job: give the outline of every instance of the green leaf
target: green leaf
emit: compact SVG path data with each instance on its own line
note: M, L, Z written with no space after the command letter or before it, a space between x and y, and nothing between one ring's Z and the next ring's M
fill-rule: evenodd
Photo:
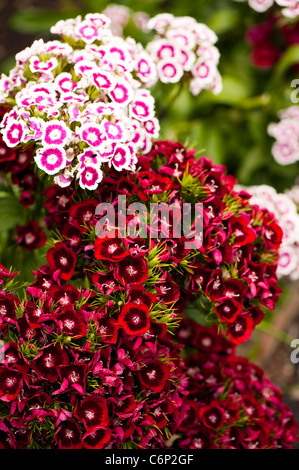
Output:
M208 26L218 35L222 34L231 30L238 26L240 19L239 11L234 9L229 8L225 8L217 11L213 14L208 23Z
M12 228L17 225L21 225L25 223L24 209L17 199L13 197L5 196L0 198L0 231L4 231Z
M30 8L22 10L15 13L10 20L9 24L12 29L19 32L24 33L30 33L34 34L39 33L49 33L51 28L54 24L60 20L62 20L75 17L79 14L78 10L60 11L46 10L39 8Z

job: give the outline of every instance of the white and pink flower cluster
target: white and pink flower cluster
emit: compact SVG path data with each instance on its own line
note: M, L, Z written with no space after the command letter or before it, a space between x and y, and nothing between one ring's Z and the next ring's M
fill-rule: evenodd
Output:
M103 176L101 168L104 162L118 170L135 170L139 152L147 153L151 148L153 139L159 136L159 123L155 115L155 106L154 99L147 88L153 85L157 79L156 67L151 58L141 45L131 38L124 39L114 35L110 27L110 19L104 14L89 14L84 18L77 18L59 22L51 28L51 32L62 36L61 40L48 41L37 40L32 45L16 55L16 65L8 76L2 75L0 82L0 102L14 105L2 121L2 135L5 142L9 147L27 144L36 145L35 160L38 167L49 175L53 175L56 183L64 187L68 186L74 178L78 179L80 187L92 190L97 187Z
M299 160L299 106L291 106L291 107L281 110L278 115L281 120L277 123L271 123L268 127L268 134L276 139L276 141L272 147L272 153L274 158L279 164L284 165L292 164Z
M279 224L283 231L283 236L282 243L279 250L279 257L277 271L278 278L287 277L293 280L299 280L299 214L297 210L297 206L292 197L292 195L288 190L283 193L278 193L272 186L266 185L257 185L246 187L238 186L238 188L244 190L251 195L250 204L257 204L259 207L267 209L274 214Z
M160 81L164 83L174 83L178 82L184 78L189 81L189 87L192 94L197 96L203 89L210 89L216 94L220 93L222 89L222 80L217 67L219 62L220 55L218 50L214 45L217 41L217 37L215 33L204 24L198 23L194 18L186 16L182 17L174 17L172 14L164 13L151 18L148 22L147 29L155 31L156 35L147 45L146 49L150 54L157 66L157 72Z
M299 0L248 0L248 3L251 8L258 12L264 12L273 6L276 5L283 7L282 12L283 16L290 18L296 18L299 14ZM247 0L236 0L234 1L243 2Z

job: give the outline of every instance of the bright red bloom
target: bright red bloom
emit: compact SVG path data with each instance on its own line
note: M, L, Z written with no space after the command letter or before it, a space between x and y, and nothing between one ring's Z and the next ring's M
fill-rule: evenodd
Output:
M80 449L83 447L82 440L81 432L79 424L73 419L68 419L63 421L61 425L58 429L55 435L55 439L60 449Z
M125 304L118 318L118 321L128 335L137 335L142 334L149 330L150 327L149 310L146 304L142 303L128 302L130 303Z
M118 331L120 327L120 325L118 321L114 318L109 318L108 320L102 323L97 331L97 334L101 336L104 343L115 344L117 341L118 335Z
M19 394L22 387L22 375L17 371L4 368L0 368L0 401L11 401L16 399Z
M71 223L81 230L85 230L92 222L95 218L95 210L98 204L98 202L94 199L87 199L76 203L71 206L69 214Z
M116 238L104 237L106 238L96 238L95 243L95 250L94 254L96 259L107 260L117 262L125 258L129 254L122 246L122 239Z
M138 304L142 303L146 305L149 309L155 301L157 301L157 297L153 294L146 291L144 286L137 284L136 285L132 285L128 292L130 302L134 302Z
M74 286L70 284L65 284L61 286L53 286L49 289L48 294L48 298L52 299L53 302L56 303L61 306L72 305L77 301L79 300L80 296L78 289Z
M140 381L145 387L156 392L161 392L164 388L167 380L170 374L169 366L162 362L157 360L152 360L154 361L148 363L139 371L139 375Z
M232 233L234 237L233 240L234 246L240 247L250 243L254 242L257 236L255 231L248 225L250 220L242 216L237 218L232 218L229 223Z
M244 306L233 299L231 298L223 297L218 299L219 304L218 302L215 307L215 311L221 321L226 322L233 323L241 312Z
M117 278L122 284L127 285L136 283L141 284L145 282L148 276L148 266L147 262L145 258L140 256L132 257L133 256L128 256L122 260L117 264L115 272Z
M52 271L60 271L60 275L61 279L67 280L71 279L75 269L77 259L75 254L62 242L55 243L55 247L49 249L47 253L47 259L49 266Z
M74 410L74 413L77 418L82 421L85 427L88 432L93 432L102 427L107 427L109 420L108 413L108 409L106 404L106 400L101 397L93 396L88 396L81 401L81 402L77 404Z
M109 443L111 436L112 432L110 429L106 428L100 428L98 429L85 434L83 437L83 444L84 448L91 449L102 449L106 446L105 445Z
M239 344L249 339L251 335L254 328L254 322L251 316L247 314L243 315L239 315L234 322L227 327L227 334L231 341L236 344Z

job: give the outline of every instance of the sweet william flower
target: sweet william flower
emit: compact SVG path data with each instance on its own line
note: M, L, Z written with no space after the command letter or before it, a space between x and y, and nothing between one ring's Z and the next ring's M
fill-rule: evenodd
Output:
M135 335L142 334L149 330L150 326L149 311L147 306L143 303L130 302L125 304L121 311L120 315L118 316L118 320L119 324L123 327L127 334L131 335Z
M54 247L48 250L47 255L47 260L49 264L50 269L54 271L59 271L59 276L60 274L61 279L67 280L71 278L74 272L76 263L76 257L72 250L68 249L66 245L62 242L57 242Z

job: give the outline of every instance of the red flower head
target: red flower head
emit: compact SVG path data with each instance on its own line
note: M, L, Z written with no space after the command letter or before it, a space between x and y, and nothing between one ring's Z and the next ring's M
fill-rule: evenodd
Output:
M69 364L69 358L67 353L57 344L55 345L51 344L51 345L41 349L37 356L35 358L32 363L32 367L37 370L37 371L41 377L48 380L52 383L56 382L58 379L58 366L67 365Z
M146 259L138 256L134 257L128 256L120 261L117 266L115 272L117 278L122 284L127 285L136 283L141 284L145 282L148 276L148 265Z
M149 309L153 303L157 301L157 297L153 294L148 292L146 292L145 287L139 284L136 284L131 287L128 292L129 298L131 302L134 302L138 304L142 303L146 305Z
M7 369L3 366L0 370L0 401L10 401L15 400L19 393L22 387L22 375L18 372L14 370Z
M106 404L106 400L101 397L92 396L90 395L85 398L79 403L75 406L74 413L77 418L82 421L85 427L88 432L93 432L102 427L107 427L109 420L108 413L108 409Z
M61 425L58 429L55 435L55 439L60 449L80 449L83 447L82 440L81 432L79 424L73 419L68 419L63 421Z
M234 243L233 241L234 246L240 247L250 243L254 242L257 237L256 233L253 229L248 226L250 221L246 216L242 216L237 218L232 218L229 223L232 232L234 236Z
M95 222L95 212L98 202L94 199L88 199L78 202L71 206L69 214L71 223L81 230L83 230L93 222Z
M148 363L139 371L139 375L140 381L144 386L144 387L154 391L155 392L161 392L164 388L167 380L170 374L170 370L169 366L162 362L158 360L154 360Z
M77 301L79 300L80 296L80 294L77 288L70 284L65 284L61 286L53 286L49 289L48 294L48 298L52 299L53 302L63 307L67 305L72 305Z
M218 299L218 303L215 307L215 311L221 321L226 322L233 323L241 312L243 307L242 304L238 303L238 302L231 298L225 297L223 297Z
M72 305L66 305L62 312L55 315L55 319L58 324L60 329L64 334L69 335L75 338L79 338L85 336L87 332L87 327L84 318L83 314L79 311L75 310Z
M254 322L252 318L249 314L243 314L238 316L234 322L227 327L227 334L231 341L236 344L239 344L249 339L251 335L254 328Z
M58 366L58 372L59 376L62 381L61 392L63 392L67 389L72 388L79 392L83 394L85 391L85 379L87 371L87 365L83 363L84 364L73 364L65 366Z
M17 237L16 242L21 246L27 251L33 251L38 248L42 246L46 243L47 238L44 232L39 228L38 224L35 220L29 222L24 226L17 226L16 229L17 233Z
M266 246L276 250L278 250L281 244L283 236L283 231L281 227L275 222L271 222L273 223L265 223L265 226L262 227L262 231L264 240Z
M116 262L120 261L130 254L122 247L122 239L116 238L105 237L103 238L96 238L95 243L95 258L109 261Z
M100 428L95 431L90 432L85 434L83 438L83 444L84 448L91 449L103 449L105 445L109 442L112 434L111 430L107 428Z
M149 330L150 327L149 310L146 304L142 303L128 302L130 303L125 304L118 318L118 321L128 335L137 335L142 334Z
M172 303L178 300L180 296L180 290L178 285L174 282L173 282L169 273L167 273L165 279L160 283L155 285L156 290L158 295L160 299L163 303Z
M8 321L11 322L16 320L16 316L15 311L20 302L19 299L10 293L7 293L1 290L0 295L0 331L1 329L1 325L5 326L4 322Z
M200 420L202 421L205 426L211 429L218 429L222 427L225 422L225 417L223 409L220 407L218 402L214 401L209 405L200 408L199 413Z
M77 259L74 253L69 249L67 247L63 242L59 242L55 244L55 247L49 249L47 253L47 259L49 266L52 271L60 271L60 275L61 279L67 280L71 279L75 269Z
M106 343L115 344L117 341L118 335L118 331L120 326L118 322L115 318L109 318L109 319L101 324L98 329L97 334L101 336L103 342Z

